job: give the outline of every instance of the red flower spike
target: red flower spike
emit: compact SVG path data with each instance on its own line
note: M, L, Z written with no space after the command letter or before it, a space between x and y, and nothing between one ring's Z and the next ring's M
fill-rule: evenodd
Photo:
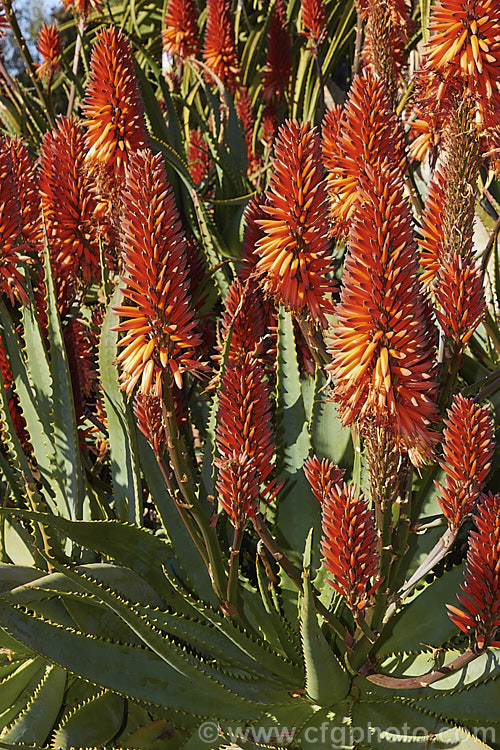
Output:
M189 295L189 278L186 264L187 248L172 190L168 185L164 166L160 154L154 156L146 149L131 156L123 193L122 230L121 238L123 265L126 270L124 296L131 303L114 309L123 320L116 329L127 334L118 343L124 348L117 359L121 369L121 386L129 397L136 384L140 381L139 390L145 394L161 395L163 372L168 372L178 388L182 388L182 372L187 371L198 372L207 368L196 357L194 350L201 342Z
M485 302L481 266L470 257L465 259L456 253L451 253L442 258L439 272L437 276L435 293L436 307L435 314L446 335L452 340L456 351L462 351L480 322L485 308Z
M241 253L241 265L238 274L239 278L244 281L252 274L259 259L257 248L257 243L265 236L259 220L265 217L264 207L266 203L266 197L265 193L256 193L249 201L244 214L245 225Z
M199 185L207 176L212 163L207 144L202 134L199 130L191 129L189 135L188 158L188 167L191 176L196 185Z
M253 136L255 124L255 118L250 98L246 87L240 87L236 103L236 111L243 127L244 134L247 151L247 173L250 175L257 170L260 165L260 160L253 148Z
M16 297L24 304L28 304L28 297L24 287L24 277L20 270L22 262L30 259L21 253L28 248L25 244L19 244L19 240L22 239L23 219L15 175L15 170L10 145L5 139L0 139L0 295L6 295L13 305Z
M489 646L500 646L499 642L494 642L496 631L500 626L500 494L489 494L483 496L474 515L475 530L470 533L466 568L464 582L461 587L463 593L458 594L458 600L465 610L446 604L451 621L465 633L475 632L477 647L481 650Z
M110 27L102 29L98 34L92 52L90 76L86 91L83 112L87 129L88 158L100 165L110 169L120 181L124 179L124 171L132 153L145 147L148 141L144 120L142 103L135 75L134 61L129 41L125 37L120 29Z
M353 220L348 242L340 303L334 309L339 322L334 327L329 350L332 356L331 370L336 382L334 397L338 404L343 423L347 425L359 420L361 428L372 423L383 425L388 423L400 448L407 451L413 463L418 465L429 456L434 438L429 428L438 415L435 400L437 385L433 343L427 320L427 309L420 292L417 274L416 249L408 204L401 187L401 172L385 162L373 170L367 166L358 183L358 207Z
M45 76L50 77L56 69L60 67L60 59L62 52L62 45L60 33L53 21L49 26L45 21L38 34L37 41L37 48L44 62L37 67L37 77L41 78Z
M192 55L196 55L199 51L197 17L197 12L195 0L169 0L167 11L165 18L165 27L162 34L163 51L167 54L172 56L177 55L181 58L186 58Z
M267 58L266 65L262 73L263 99L266 103L273 99L279 102L285 102L288 96L292 73L292 59L291 42L286 21L286 13L283 0L276 0L269 27L267 42Z
M430 288L434 281L439 270L441 259L445 253L444 246L445 240L443 232L443 207L445 184L446 178L440 165L434 174L429 186L419 232L419 263L423 270L420 279L425 288Z
M268 331L268 317L261 291L251 279L244 285L237 277L230 286L225 302L225 310L222 314L220 335L221 343L219 348L221 352L228 335L231 329L231 337L228 355L228 362L233 362L243 357L247 354L251 354L257 361L261 361L262 354L265 349L264 339ZM217 359L222 358L220 353Z
M334 589L345 598L347 604L353 613L365 608L370 596L377 584L376 579L379 567L377 551L377 540L374 522L374 515L363 495L356 496L354 486L344 484L342 487L338 484L333 485L322 501L322 530L321 551L325 559L324 564L326 568L335 578L330 582Z
M230 92L234 91L241 74L235 42L233 17L230 0L207 0L207 18L203 52L204 62ZM211 83L213 78L209 77Z
M386 160L403 170L406 164L405 137L399 120L392 111L385 85L382 80L374 76L368 69L360 75L355 77L344 110L337 106L329 113L325 115L322 128L322 138L323 158L327 174L327 184L330 206L333 233L337 236L345 236L356 205L359 178L366 170L367 165L375 166L381 161Z
M317 47L323 40L326 34L327 29L326 24L326 14L323 0L302 0L301 8L302 16L302 22L303 30L300 32L309 40L313 47Z
M94 350L90 328L81 320L74 317L64 329L64 339L72 385L76 416L79 421L84 416L86 400L90 396L94 384L97 379L97 374L94 362Z
M480 495L489 471L495 445L493 423L488 405L480 406L472 400L458 394L454 398L445 420L443 451L443 460L440 464L446 475L446 488L436 483L441 492L441 496L438 501L452 531L457 531L467 517L473 510Z
M6 138L6 142L9 146L12 160L13 178L15 182L21 211L21 232L22 240L36 250L42 247L43 235L37 180L32 162L26 145L16 137Z
M327 233L328 208L324 183L319 140L316 130L307 123L299 124L294 121L288 121L280 128L272 162L273 169L267 193L267 203L262 206L265 218L258 221L265 234L257 243L257 253L261 256L255 270L265 294L295 313L307 315L323 327L327 325L326 312L332 311L332 304L328 296L336 290L336 282L330 277L334 272L333 260Z
M39 187L54 275L61 309L67 308L71 303L71 297L81 284L87 285L99 275L100 253L96 223L97 200L93 188L93 182L86 169L86 139L82 126L71 118L60 117L54 130L45 134L41 148L39 172Z
M324 458L320 461L315 455L306 459L303 469L306 477L314 494L321 506L323 505L325 498L333 492L335 486L341 482L345 473L345 469L341 469L328 459Z
M219 392L219 407L216 432L216 445L217 457L215 461L218 471L216 486L221 505L235 524L255 515L259 504L259 497L275 492L275 485L269 478L274 466L274 440L272 428L270 390L261 365L250 353L227 365L221 377Z
M429 27L430 32L428 60L429 67L462 82L466 90L464 95L472 97L477 108L478 119L483 120L493 109L498 121L498 108L500 104L500 7L497 0L439 0L432 8Z

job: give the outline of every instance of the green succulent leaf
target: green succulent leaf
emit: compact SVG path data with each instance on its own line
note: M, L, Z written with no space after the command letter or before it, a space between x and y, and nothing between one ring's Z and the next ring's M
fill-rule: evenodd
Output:
M53 735L51 747L55 750L68 750L75 747L101 746L113 739L120 729L124 719L125 702L122 696L106 691L94 696L75 708L73 712L58 726Z

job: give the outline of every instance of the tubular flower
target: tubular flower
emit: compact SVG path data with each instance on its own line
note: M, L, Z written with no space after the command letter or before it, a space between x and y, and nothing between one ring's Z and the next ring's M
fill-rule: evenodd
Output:
M15 296L24 304L28 304L28 297L24 288L24 277L20 270L21 263L30 259L21 253L28 247L24 244L19 244L19 240L22 239L22 218L21 207L18 194L10 145L5 139L0 139L0 295L6 295L13 305Z
M39 188L52 264L59 296L64 296L77 288L81 281L87 286L99 274L100 254L95 217L97 203L92 181L85 166L86 150L85 134L81 125L71 118L60 117L54 130L45 135L42 144L39 171Z
M367 168L358 185L359 206L352 223L347 249L340 302L334 310L339 322L334 327L329 349L333 361L328 367L336 381L334 397L338 404L343 423L347 425L359 420L361 428L374 424L389 424L396 442L417 465L430 454L433 438L428 426L438 416L434 399L437 387L432 336L428 326L426 305L420 294L417 273L416 250L409 209L401 188L401 172L384 162L376 169Z
M44 21L37 38L37 48L44 62L37 67L37 77L40 78L46 76L50 78L55 70L59 68L59 64L62 51L61 37L54 21L49 25Z
M94 348L90 328L81 320L74 317L64 329L64 342L67 353L77 420L81 419L85 412L86 401L90 395L97 377L94 360Z
M163 51L170 56L177 55L181 58L186 58L192 55L196 55L199 49L198 38L197 13L195 0L169 0L167 11L165 18L165 27L162 34Z
M263 96L264 101L269 102L272 98L283 103L287 98L292 72L292 56L290 36L287 28L285 7L282 0L277 0L274 8L269 27L267 42L267 62L262 74Z
M439 503L452 531L457 531L470 513L474 510L490 468L495 445L493 427L489 405L480 406L472 400L459 395L456 395L444 421L443 461L440 465L446 474L446 488L436 483L441 492Z
M419 263L423 270L420 278L424 288L430 288L435 280L440 267L440 262L446 251L444 249L445 239L443 231L443 210L444 194L446 186L446 178L441 164L434 174L429 186L419 232Z
M323 159L327 174L327 186L329 198L333 233L338 236L345 236L357 201L357 188L360 175L365 172L367 165L373 166L386 159L403 170L406 164L405 139L399 120L391 109L385 85L382 80L374 76L370 70L364 70L362 74L355 77L344 110L337 106L325 115L322 127L322 137Z
M452 253L442 258L436 284L435 298L437 306L435 312L437 319L447 335L453 342L456 351L462 351L479 324L485 308L482 273L480 266L470 257L465 259L456 253Z
M375 528L373 511L369 510L367 502L362 493L357 497L354 486L343 484L334 484L322 501L322 530L321 551L325 559L324 564L326 568L334 577L330 582L334 589L345 598L347 604L353 613L365 608L371 595L377 586L375 580L378 570L377 540Z
M264 237L257 242L257 252L260 256L255 271L265 293L273 298L277 303L282 302L286 308L300 315L305 313L322 326L327 326L326 312L331 311L331 301L327 298L336 288L336 282L328 276L333 273L333 261L327 234L327 221L328 209L324 184L319 139L315 129L307 123L299 124L294 121L288 121L280 129L272 162L273 169L267 193L267 204L262 207L265 217L258 222L264 231Z
M500 641L494 641L496 631L500 624L500 494L489 494L482 497L474 516L475 530L470 533L464 584L461 586L463 593L458 594L458 598L465 611L454 606L447 605L449 617L459 629L466 633L475 632L477 646L481 650L489 646L500 647Z
M302 16L302 23L303 29L301 33L308 39L314 48L318 47L324 39L327 30L326 23L326 14L323 0L302 0L301 8Z
M227 366L221 377L219 392L219 407L216 432L216 448L218 456L215 461L218 471L216 486L221 504L235 525L254 516L259 507L259 497L275 491L274 482L268 480L273 469L274 443L272 428L270 390L261 365L248 353Z
M303 469L314 495L322 507L326 498L334 491L334 487L342 481L345 471L337 466L331 461L325 458L320 461L315 455L306 459Z
M164 165L159 154L154 156L146 149L131 156L123 194L122 227L121 243L124 266L127 272L123 294L130 304L114 308L116 312L123 320L116 329L127 334L118 343L124 348L117 359L122 371L121 386L129 397L138 381L141 393L161 395L163 372L168 371L178 388L182 388L182 372L187 371L199 371L206 368L195 358L194 349L201 344L201 337L196 330L196 322L189 299L189 280L186 266L187 248L172 192L168 185Z
M132 153L147 146L147 138L140 95L135 76L134 61L129 41L125 37L120 29L111 27L100 30L93 48L89 82L87 86L83 110L87 132L88 158L95 163L111 170L121 182L124 177L124 171Z
M463 81L467 92L475 101L478 119L482 120L491 108L498 110L500 102L500 7L497 0L440 0L433 6L429 28L430 32L428 60L430 67L438 71L444 71L455 79Z
M241 72L239 66L234 34L234 25L230 0L207 0L207 18L203 52L203 60L209 68L221 81L224 86L231 92L235 90Z

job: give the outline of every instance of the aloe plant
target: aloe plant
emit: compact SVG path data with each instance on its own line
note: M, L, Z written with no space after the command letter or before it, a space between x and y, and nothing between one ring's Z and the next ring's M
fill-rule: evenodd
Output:
M442 161L418 166L422 143L414 139L410 151L401 113L418 121L439 73L438 19L421 6L422 34L432 44L420 77L410 78L400 56L417 42L417 28L396 3L381 21L381 4L284 3L265 8L257 1L232 10L228 2L210 2L182 55L169 49L163 73L159 58L163 12L156 2L72 3L77 41L50 59L51 35L39 44L49 77L27 60L34 87L7 86L2 97L6 135L0 144L2 241L0 260L0 483L0 748L289 748L500 747L498 606L500 601L498 459L493 437L498 421L499 292L495 165L487 118L496 116L478 73L451 71L428 128ZM212 45L232 38L231 56L222 45L220 69L195 36L215 8L206 29ZM330 100L344 82L347 52L358 69L343 108ZM290 42L290 70L279 69L276 44ZM65 88L64 112L53 112L56 87ZM19 42L23 44L10 3L3 3ZM19 135L40 158L35 171ZM493 82L500 80L498 56L488 70ZM85 122L71 118L82 100ZM499 13L483 3L493 25ZM492 171L482 183L481 159ZM269 140L271 122L282 123Z

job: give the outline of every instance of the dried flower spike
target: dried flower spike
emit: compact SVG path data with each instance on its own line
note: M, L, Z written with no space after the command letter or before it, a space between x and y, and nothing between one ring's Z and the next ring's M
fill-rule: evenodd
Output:
M120 29L109 27L101 30L97 36L92 53L90 76L86 91L83 112L87 129L88 158L114 172L119 180L123 180L125 168L132 153L147 146L147 138L140 95L135 75L134 62L130 45Z
M447 605L450 618L460 630L466 633L475 632L477 647L481 650L489 646L500 647L500 641L494 641L496 631L500 626L500 494L490 494L483 496L474 516L476 528L470 535L464 584L461 586L463 593L458 594L458 598L465 611L454 606Z
M271 406L269 386L265 378L262 365L248 354L229 364L222 375L219 391L219 407L216 434L217 457L215 461L218 470L216 486L220 502L236 526L259 511L259 496L265 496L275 490L274 483L268 480L274 466L274 442L271 424Z
M437 388L433 342L428 327L426 311L417 276L416 248L409 209L401 187L401 172L384 163L374 170L367 166L358 183L358 207L351 227L344 269L341 299L335 310L338 322L334 327L329 350L332 356L331 370L336 382L334 394L344 425L358 420L362 428L371 423L383 425L388 423L396 441L417 465L431 452L433 437L429 429L432 421L437 418L435 398Z
M189 296L189 279L186 264L187 247L171 189L168 185L164 166L160 154L154 156L147 150L131 155L123 195L122 228L121 240L123 259L126 270L124 296L130 304L116 307L115 311L123 320L116 329L127 333L119 342L123 349L118 358L121 370L121 387L129 395L140 380L139 390L144 394L161 395L163 373L170 375L178 388L182 388L182 372L187 371L198 372L205 368L197 358L194 351L201 341Z
M329 297L336 287L336 282L331 278L334 268L327 232L328 208L324 183L319 140L315 129L307 123L300 124L289 120L279 131L272 162L273 169L267 193L267 203L261 207L265 218L258 221L265 234L258 242L256 248L260 258L256 267L256 273L265 293L294 313L307 315L322 326L328 325L325 313L331 311L332 307Z
M492 419L488 405L480 406L473 401L458 394L454 398L445 420L443 451L443 460L440 464L446 475L446 488L436 483L441 492L441 496L438 501L452 531L457 531L467 517L473 510L480 495L489 471L495 445Z
M204 41L203 56L204 62L230 91L234 91L241 72L239 66L234 34L234 24L230 0L207 0L207 21Z
M49 26L45 21L38 34L37 41L37 48L44 62L37 67L37 74L38 78L42 78L46 76L50 78L55 70L59 68L60 59L62 52L62 46L60 33L53 21Z
M343 485L335 484L324 498L322 506L322 524L323 534L321 542L321 551L325 559L325 567L335 577L330 582L334 589L345 598L347 604L354 614L366 607L370 596L377 586L376 578L379 566L373 511L369 510L367 502L362 493L356 497L356 489L351 485Z

